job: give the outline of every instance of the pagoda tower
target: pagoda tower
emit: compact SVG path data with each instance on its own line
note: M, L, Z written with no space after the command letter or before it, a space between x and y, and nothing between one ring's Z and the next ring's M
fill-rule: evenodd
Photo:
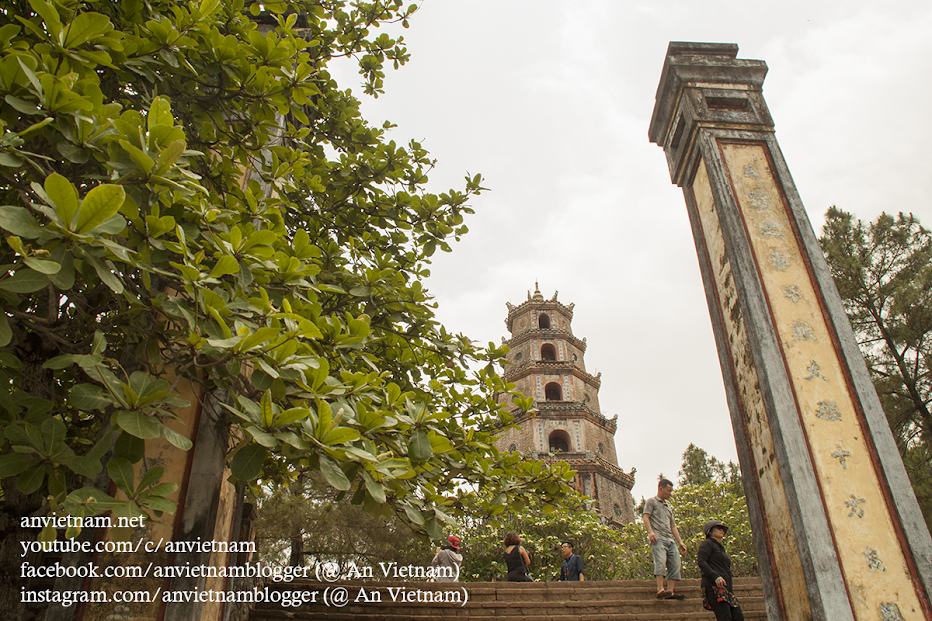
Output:
M535 293L518 307L506 302L508 312L506 324L512 338L503 341L510 348L504 375L504 381L515 384L516 390L535 399L535 411L529 414L515 407L516 427L506 430L495 445L502 451L515 451L541 461L558 460L567 462L577 473L572 484L577 490L595 500L597 513L610 525L623 525L634 521L632 490L634 483L634 468L628 474L619 469L614 440L618 416L608 419L600 411L598 394L601 382L601 373L594 376L586 371L584 359L587 341L573 335L571 326L574 304L565 305L557 300L557 293L546 301L535 282ZM500 395L501 402L510 403L509 395Z

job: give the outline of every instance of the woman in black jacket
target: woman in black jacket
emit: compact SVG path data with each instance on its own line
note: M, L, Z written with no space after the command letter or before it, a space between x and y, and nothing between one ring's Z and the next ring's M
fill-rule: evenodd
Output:
M530 564L530 559L528 553L521 545L519 536L513 532L509 532L505 534L504 544L506 548L504 558L508 572L507 577L508 581L521 582L527 582L534 581L527 575L527 568Z
M717 621L745 621L737 600L733 593L731 566L731 560L721 543L729 527L717 520L709 520L702 529L706 538L698 548L697 561L702 574L701 585L704 594L703 607L714 612Z

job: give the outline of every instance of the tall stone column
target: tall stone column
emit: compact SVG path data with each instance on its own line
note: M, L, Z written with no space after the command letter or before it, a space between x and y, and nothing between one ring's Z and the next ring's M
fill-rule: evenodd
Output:
M664 148L673 183L683 188L711 316L739 455L770 620L864 621L932 620L932 543L832 278L774 135L774 125L760 90L767 70L764 61L736 59L736 44L671 43L664 63L649 132L650 140Z

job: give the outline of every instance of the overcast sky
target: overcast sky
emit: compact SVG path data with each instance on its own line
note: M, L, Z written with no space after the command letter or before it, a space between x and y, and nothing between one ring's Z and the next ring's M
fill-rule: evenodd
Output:
M777 127L777 137L815 229L820 233L825 211L833 204L869 221L883 212L911 211L932 226L932 178L929 153L932 125L929 120L932 5L928 1L792 0L782 2L684 1L426 0L403 32L412 60L398 72L388 71L384 95L375 101L362 95L364 115L375 124L387 119L399 125L389 134L397 143L417 138L438 162L429 187L434 193L461 187L465 173L481 173L489 191L470 203L477 213L466 221L471 230L450 254L436 257L428 287L439 303L438 316L449 329L485 343L507 337L505 302L522 303L537 279L546 299L558 290L561 303L575 302L574 335L588 338L587 370L602 373L601 404L604 415L618 416L617 449L621 469L637 468L634 498L653 495L659 473L675 479L684 450L691 441L724 461L737 460L720 371L682 191L671 184L662 149L648 142L647 132L666 49L671 40L738 43L738 58L765 60L769 69L763 92Z

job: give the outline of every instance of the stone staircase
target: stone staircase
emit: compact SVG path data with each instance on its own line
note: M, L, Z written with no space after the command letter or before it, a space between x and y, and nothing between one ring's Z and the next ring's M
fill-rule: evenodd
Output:
M313 594L314 601L295 607L286 607L278 603L256 604L249 621L313 620L348 621L425 621L439 619L486 621L505 619L509 621L668 621L713 620L715 615L703 609L698 580L682 580L676 589L686 595L686 600L656 600L654 581L617 581L570 583L563 582L537 583L452 583L344 581L333 583L302 581L269 586L269 594L302 591ZM740 578L735 581L735 591L747 621L766 621L761 583L758 578Z

